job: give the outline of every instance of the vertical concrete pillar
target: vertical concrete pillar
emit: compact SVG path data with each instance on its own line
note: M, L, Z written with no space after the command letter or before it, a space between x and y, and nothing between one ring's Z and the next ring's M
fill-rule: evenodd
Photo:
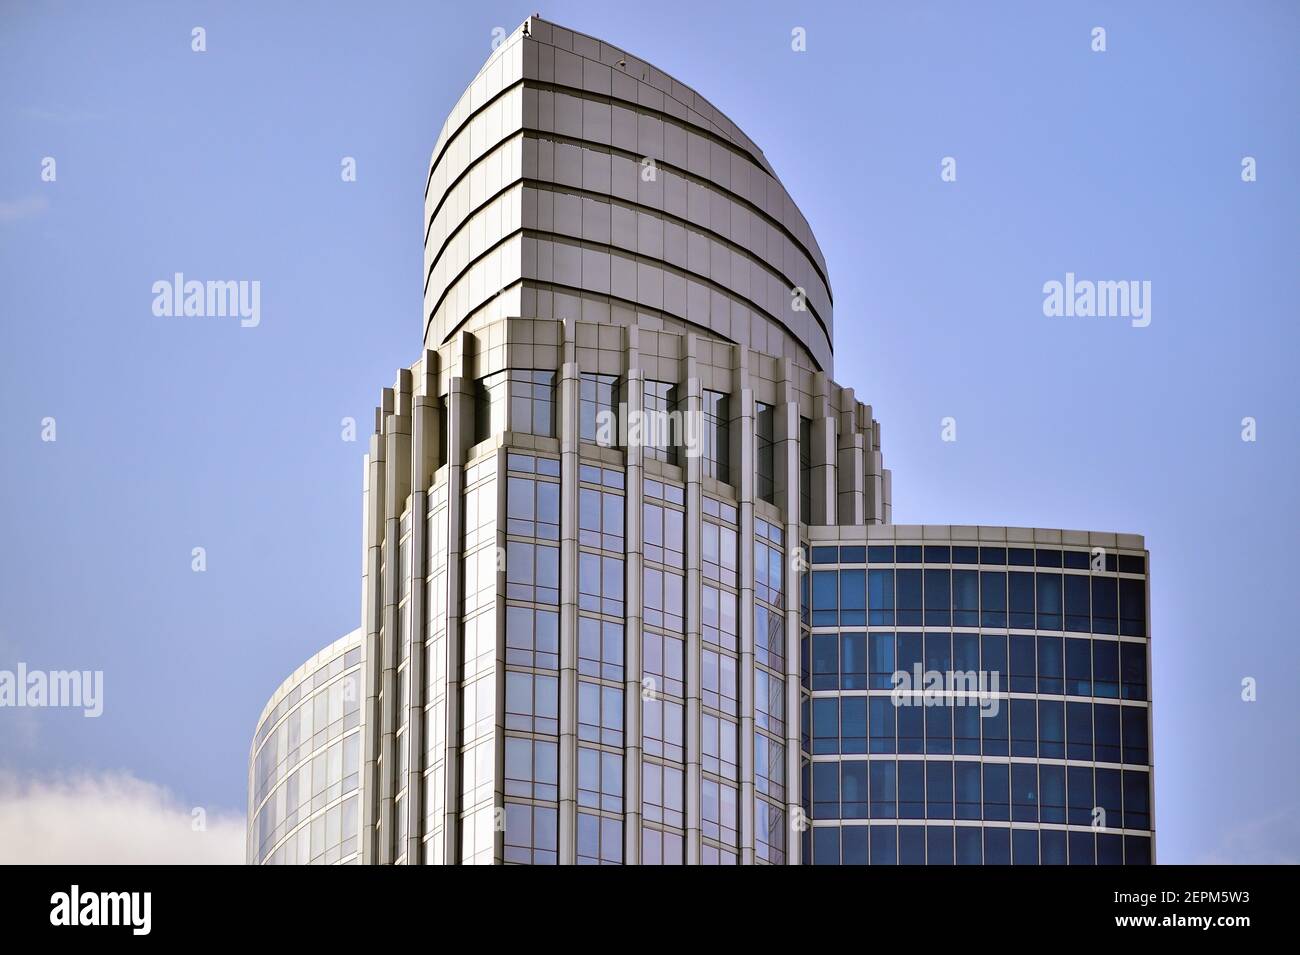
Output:
M698 864L700 854L701 754L702 659L701 620L701 538L703 462L701 452L703 406L702 389L695 358L697 337L688 333L682 369L685 381L683 416L686 428L686 447L680 450L686 473L684 529L684 662L685 692L684 735L685 777L684 820L685 830L684 861L688 864Z
M580 377L571 322L567 322L562 346L564 358L558 385L558 428L561 450L560 575L560 699L558 860L561 865L576 864L577 748L578 691L577 687L579 459L580 433Z
M449 379L447 390L447 558L445 581L446 587L447 626L445 639L446 665L444 783L443 864L457 864L459 860L459 818L460 814L459 759L462 721L460 692L462 683L463 637L464 463L474 432L474 381L459 376Z
M754 607L755 568L754 563L754 502L756 490L754 399L750 384L745 349L739 348L731 395L740 404L733 411L730 427L732 454L731 482L737 490L739 531L738 536L738 606L739 656L737 670L739 683L740 765L739 769L741 822L740 839L741 865L752 865L755 861L756 824L755 799L756 786L754 670L755 664Z
M623 424L628 436L626 443L625 512L625 640L624 852L624 864L637 865L641 860L642 689L643 563L643 447L641 442L644 437L644 375L640 365L638 332L635 326L627 329L627 369L623 393Z

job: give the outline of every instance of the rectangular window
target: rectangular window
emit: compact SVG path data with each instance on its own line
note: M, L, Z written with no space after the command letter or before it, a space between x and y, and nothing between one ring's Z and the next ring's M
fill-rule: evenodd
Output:
M646 380L644 384L642 420L636 436L641 444L645 456L676 465L676 448L680 442L676 438L680 431L674 424L674 417L677 413L676 387L668 382Z
M514 432L549 437L555 437L554 414L555 371L539 370L509 370L510 410L509 429Z
M772 406L761 402L755 402L755 423L756 491L758 498L771 503L775 503L775 465L774 410Z
M582 373L580 383L580 435L582 440L605 447L616 447L618 442L618 376Z
M800 416L799 421L800 488L801 521L805 524L812 524L812 505L813 497L812 488L813 476L812 453L812 419Z
M704 390L702 394L702 429L700 450L704 475L723 482L729 482L729 464L730 452L728 396L720 392Z

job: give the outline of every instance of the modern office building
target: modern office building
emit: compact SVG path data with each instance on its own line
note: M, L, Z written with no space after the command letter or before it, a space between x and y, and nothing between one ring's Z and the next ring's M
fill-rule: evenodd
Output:
M1004 528L893 526L879 423L852 390L834 381L832 298L824 259L810 228L755 143L699 94L626 51L532 17L499 45L450 114L432 155L426 189L424 349L382 394L364 467L360 861L379 864L548 863L678 864L1145 862L1153 860L1146 552L1137 535ZM282 808L255 810L282 775L255 750L249 859L330 859L333 830L305 838Z
M364 633L358 628L333 643L304 663L275 691L259 719L250 752L247 839L247 861L251 864L355 863L360 861L360 764L365 715L361 705L364 685L363 656Z

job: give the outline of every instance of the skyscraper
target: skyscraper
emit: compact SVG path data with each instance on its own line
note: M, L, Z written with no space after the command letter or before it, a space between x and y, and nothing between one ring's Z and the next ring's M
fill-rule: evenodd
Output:
M627 52L533 17L503 41L453 109L433 150L426 190L424 351L382 394L365 467L359 861L370 863L849 863L1150 862L1153 856L1146 550L1138 535L972 526L893 525L879 423L852 390L834 381L832 300L825 261L810 228L756 145L699 94ZM271 804L274 822L250 834L250 861L331 860L302 812L287 824L288 784L316 757L288 743L290 713L261 725L278 758L250 799L250 827Z

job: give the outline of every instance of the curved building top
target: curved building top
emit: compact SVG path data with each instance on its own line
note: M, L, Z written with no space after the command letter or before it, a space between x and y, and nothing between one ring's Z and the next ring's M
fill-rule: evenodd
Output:
M431 157L425 197L425 345L435 349L460 329L508 317L566 318L700 328L760 351L832 374L832 297L824 258L808 224L758 147L728 118L693 90L639 58L602 41L532 17L504 39L451 110Z

